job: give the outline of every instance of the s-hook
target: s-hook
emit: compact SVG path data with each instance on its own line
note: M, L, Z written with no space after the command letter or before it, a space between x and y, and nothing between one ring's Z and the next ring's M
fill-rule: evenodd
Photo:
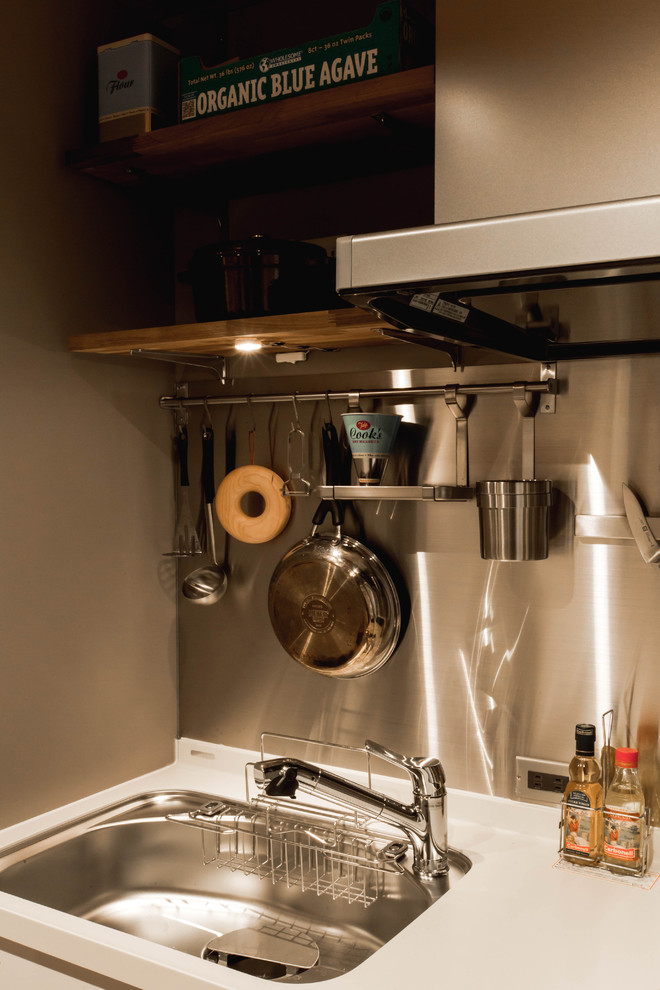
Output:
M512 391L513 399L522 420L522 478L526 480L533 480L535 476L535 417L539 401L539 393L528 390L524 383L514 383Z
M446 386L444 392L444 401L456 420L456 487L467 488L469 484L468 437L468 417L473 397L465 393L459 393L457 386Z

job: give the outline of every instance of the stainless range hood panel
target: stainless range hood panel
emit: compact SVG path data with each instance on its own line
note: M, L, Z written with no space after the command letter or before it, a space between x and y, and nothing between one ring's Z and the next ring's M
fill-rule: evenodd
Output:
M411 287L467 296L502 291L523 291L539 287L562 286L572 282L626 281L639 277L660 278L660 197L646 197L641 199L533 213L339 238L337 242L337 292L355 302L381 287Z
M339 239L337 255L337 287L341 296L386 318L397 334L416 331L421 339L487 347L521 357L578 357L660 350L660 341L583 341L583 327L564 327L553 341L554 326L541 338L548 318L524 315L525 329L491 321L480 309L452 309L460 300L499 294L495 311L507 310L510 322L522 318L501 295L656 279L660 277L660 175L655 137L660 125L659 3L641 0L623 6L618 0L558 0L552 4L544 0L436 0L434 226ZM635 327L625 327L626 338L637 334ZM484 310L493 302L481 299Z
M474 296L508 294L660 278L660 197L645 198L532 213L339 238L337 242L337 293L355 305L369 309L415 341L448 350L466 344L528 359L543 361L660 352L660 338L585 342L558 342L490 315L472 305Z

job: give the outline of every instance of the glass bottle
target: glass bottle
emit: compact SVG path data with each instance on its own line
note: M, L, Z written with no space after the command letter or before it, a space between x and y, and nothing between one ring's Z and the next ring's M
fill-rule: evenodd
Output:
M602 854L602 801L603 795L600 765L594 755L596 730L593 724L578 724L575 729L576 753L569 766L569 778L564 797L564 822L563 855L566 860L588 866L596 866Z
M627 873L641 873L643 868L643 853L645 798L638 774L638 750L634 748L622 747L616 749L614 777L607 791L603 816L604 836L603 862L614 872Z

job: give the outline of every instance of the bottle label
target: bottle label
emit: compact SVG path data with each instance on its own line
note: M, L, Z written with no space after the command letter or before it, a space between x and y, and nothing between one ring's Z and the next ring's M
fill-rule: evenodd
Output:
M606 856L622 861L635 861L639 859L641 854L642 833L641 820L639 816L623 812L614 812L605 808L603 819L604 829L604 852Z
M587 795L580 791L572 791L567 796L566 801L565 830L565 848L575 854L588 858L590 854L592 831L592 808Z

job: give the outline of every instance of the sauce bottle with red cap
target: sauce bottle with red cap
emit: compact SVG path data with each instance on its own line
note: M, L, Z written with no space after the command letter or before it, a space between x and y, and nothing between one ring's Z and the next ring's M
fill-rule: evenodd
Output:
M604 838L603 847L603 862L612 872L629 873L641 873L643 868L645 798L638 774L638 749L620 746L615 752L615 769L614 776L606 794L603 815Z

